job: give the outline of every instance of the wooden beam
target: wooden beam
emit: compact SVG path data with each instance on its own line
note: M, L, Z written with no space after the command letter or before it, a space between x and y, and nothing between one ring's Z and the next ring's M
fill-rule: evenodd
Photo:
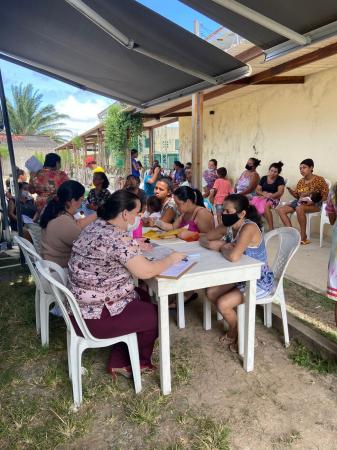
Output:
M304 84L305 82L305 76L278 76L256 83L259 85L268 85L287 84Z
M161 117L180 117L191 116L191 112L175 112L177 113L164 114L166 115L160 114L142 114L142 118L147 119L153 119L160 120Z
M250 77L247 77L245 82L240 84L231 83L230 85L225 85L211 92L205 93L204 97L204 101L209 100L252 84L259 84L278 75L320 60L335 55L337 52L337 42L309 53L266 70ZM186 101L157 114L164 115L168 113L172 113L188 107L191 107L192 103L191 101ZM236 56L237 59L240 59L241 54ZM247 62L248 60L242 61Z
M154 125L153 126L143 127L146 131L146 129L152 129L150 128L154 129L157 128L173 123L177 122L177 120L176 118L172 118L174 119L167 120Z
M296 58L261 72L245 79L248 80L248 84L226 85L209 93L205 94L205 100L208 100L242 88L248 85L255 85L281 74L320 60L331 56L337 54L337 42Z
M152 167L154 159L154 133L153 128L150 128L149 131L149 160L151 167Z
M202 152L203 142L203 100L204 98L203 93L199 92L192 95L192 185L197 188L201 191L201 177Z

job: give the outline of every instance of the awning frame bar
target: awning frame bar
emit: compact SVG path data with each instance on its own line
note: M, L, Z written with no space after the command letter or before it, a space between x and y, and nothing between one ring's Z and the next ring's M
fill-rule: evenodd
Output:
M212 85L217 85L217 81L216 78L197 70L187 67L176 61L174 61L143 48L132 39L129 38L118 29L88 6L81 0L65 0L66 2L102 30L111 37L126 48L142 54L150 58L160 62L202 80L206 81Z
M337 35L337 21L336 21L307 33L306 32L306 36L310 37L310 45ZM279 57L287 54L298 49L300 47L291 41L287 41L264 51L265 55L265 61L269 61Z
M296 44L303 46L311 43L310 36L306 35L302 35L291 29L260 13L240 3L235 0L210 0L215 3L256 23L274 32L279 35L287 38L291 41L298 43Z

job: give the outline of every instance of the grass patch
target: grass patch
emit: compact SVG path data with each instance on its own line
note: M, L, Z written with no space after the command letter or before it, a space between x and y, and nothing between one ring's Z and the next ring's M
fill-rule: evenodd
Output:
M335 301L325 296L305 287L298 284L285 278L284 281L284 285L285 289L290 289L294 293L299 296L318 306L322 307L326 311L334 311L336 305Z
M135 395L132 382L119 378L115 382L104 372L109 349L91 349L84 353L82 364L86 369L86 373L82 378L84 400L79 411L74 412L72 406L72 389L68 374L65 324L61 318L50 317L50 344L48 348L41 348L40 337L36 336L34 299L35 287L27 271L19 267L7 271L3 270L0 282L0 350L2 357L0 361L0 449L24 450L75 449L103 447L122 450L137 448L148 450L170 449L175 450L228 450L228 430L225 423L216 421L210 417L199 417L196 411L190 411L189 401L179 390L191 382L194 369L199 363L194 343L187 339L178 339L172 348L172 365L173 395L166 397L160 396L159 383L159 373L142 376L143 392L139 395ZM102 440L98 443L89 439L96 439L94 424L99 424ZM158 365L158 343L156 349Z
M292 445L296 443L300 440L302 439L302 437L301 433L296 430L291 430L290 432L286 433L284 433L277 438L272 444L274 448L278 448L282 449L291 447Z
M322 358L319 354L312 352L302 345L298 345L294 352L291 353L290 356L294 363L309 370L318 372L318 373L322 374L337 373L337 366L336 362L332 361Z

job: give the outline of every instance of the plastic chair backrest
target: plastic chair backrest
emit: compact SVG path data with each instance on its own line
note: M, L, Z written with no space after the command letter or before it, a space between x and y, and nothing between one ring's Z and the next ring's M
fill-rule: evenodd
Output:
M41 257L37 253L34 247L31 242L24 238L16 235L14 238L24 255L26 262L33 277L37 288L42 291L43 287L38 273L36 270L35 265L37 261L41 260Z
M278 237L278 247L276 255L271 265L271 270L273 271L275 279L281 280L292 257L295 253L299 247L301 239L300 234L295 228L283 227L284 228L279 228L266 233L264 237L266 245L267 246L270 239L274 237Z
M83 319L77 302L75 298L68 288L57 280L57 275L54 271L55 264L45 260L39 260L36 265L38 271L45 280L48 281L56 299L57 303L61 310L68 329L76 334L65 306L65 301L67 301L74 317L85 339L95 341L100 340L92 336ZM59 266L58 266L61 270L63 269Z
M41 227L37 224L29 224L28 229L28 231L33 241L35 249L40 256L42 253L41 241L42 237L42 231Z

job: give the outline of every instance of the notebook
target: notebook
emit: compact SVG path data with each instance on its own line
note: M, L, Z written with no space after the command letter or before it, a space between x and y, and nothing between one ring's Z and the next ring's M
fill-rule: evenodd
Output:
M193 266L196 264L196 261L186 260L188 261L181 261L171 266L167 269L158 275L159 277L166 278L178 279L179 278L185 273Z

